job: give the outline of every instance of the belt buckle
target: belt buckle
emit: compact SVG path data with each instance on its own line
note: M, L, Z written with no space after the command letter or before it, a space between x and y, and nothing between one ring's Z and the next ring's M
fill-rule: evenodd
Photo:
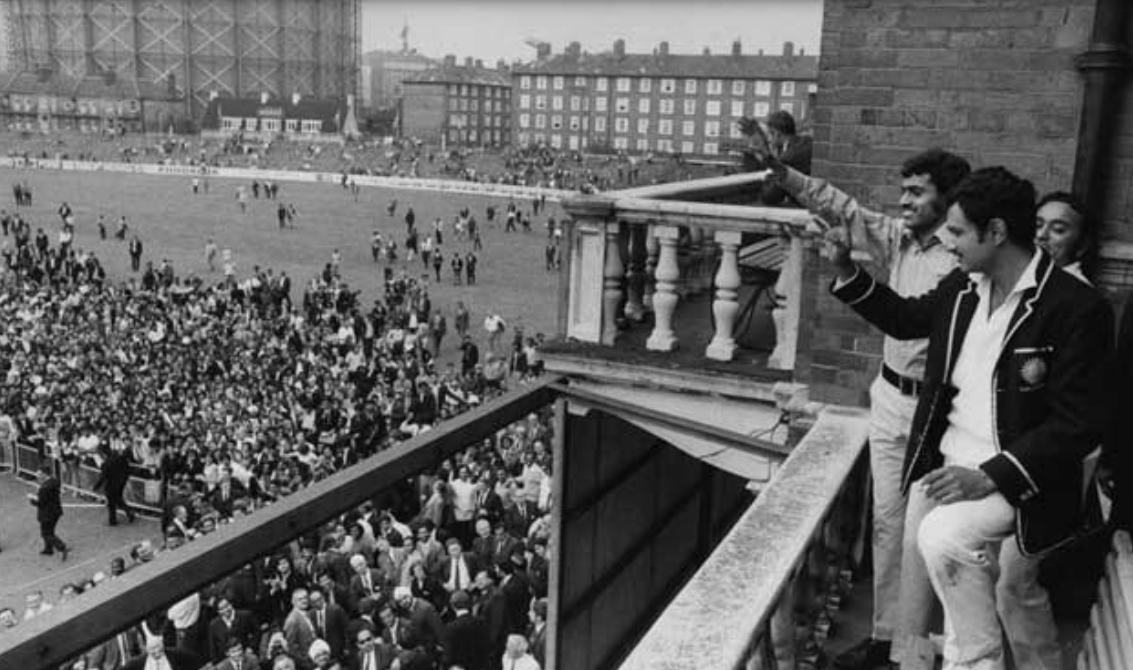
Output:
M917 380L908 377L900 376L901 384L901 392L905 395L914 397L918 395L917 385L918 386Z

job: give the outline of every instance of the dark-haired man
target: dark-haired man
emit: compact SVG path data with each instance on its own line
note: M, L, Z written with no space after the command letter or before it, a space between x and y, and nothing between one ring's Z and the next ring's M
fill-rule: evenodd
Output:
M933 611L931 590L919 560L909 549L915 538L905 538L905 498L900 491L901 469L918 396L922 390L927 344L926 339L902 340L886 336L883 345L883 364L881 373L871 386L869 448L873 489L873 533L872 544L874 612L871 636L834 660L836 666L845 670L867 670L911 654L931 666L934 651L927 634ZM913 156L901 166L900 218L863 208L857 201L824 180L806 176L784 164L774 150L774 140L766 137L756 120L741 120L740 129L754 138L754 157L772 170L771 180L828 224L849 227L858 250L865 251L888 273L888 286L900 296L918 296L934 288L955 266L955 258L940 242L938 232L944 222L948 192L971 172L967 160L937 148Z
M771 149L781 163L804 175L810 175L812 160L812 141L810 137L798 135L794 117L788 112L780 110L768 115L766 122ZM773 181L764 184L760 198L763 204L773 206L782 204L788 200L788 193L778 184Z
M976 170L954 190L943 233L946 248L957 257L959 268L923 297L903 298L852 264L844 228L829 232L830 250L838 277L833 293L894 338L929 338L924 387L918 403L902 478L902 491L908 493L907 536L911 531L945 613L947 634L944 650L946 666L958 670L1002 670L1005 664L1002 637L1005 632L1018 668L1054 669L1062 666L1048 595L1037 581L1038 557L1073 540L1084 522L1080 492L1082 461L1100 441L1106 408L1106 375L1113 321L1108 302L1090 287L1059 268L1047 254L1035 249L1035 191L1032 185L1001 167Z

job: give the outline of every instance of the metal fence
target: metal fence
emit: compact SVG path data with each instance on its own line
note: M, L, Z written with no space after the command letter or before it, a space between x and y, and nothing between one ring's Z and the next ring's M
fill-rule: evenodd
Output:
M11 457L10 467L20 478L35 479L44 459L50 460L53 474L58 478L64 491L83 499L104 503L107 498L94 490L100 475L99 470L91 465L74 461L65 461L43 454L34 446L16 443L10 451L0 447L1 458ZM164 487L160 478L149 478L131 474L124 491L124 498L133 508L147 514L161 516Z
M1127 670L1133 667L1133 542L1128 532L1120 531L1114 534L1113 549L1106 561L1106 571L1098 586L1098 599L1090 613L1090 628L1085 634L1077 665L1077 670Z

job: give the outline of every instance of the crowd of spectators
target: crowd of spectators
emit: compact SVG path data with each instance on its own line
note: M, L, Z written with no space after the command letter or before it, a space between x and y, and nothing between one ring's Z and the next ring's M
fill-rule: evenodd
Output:
M0 279L0 423L23 444L69 468L128 457L135 473L162 482L162 539L140 544L104 572L62 587L56 606L99 584L299 489L502 392L510 382L538 374L529 342L517 328L510 375L506 357L489 354L482 363L463 314L462 361L439 369L434 359L443 335L426 286L404 272L388 273L383 297L364 307L331 265L307 284L302 300L292 304L288 281L258 267L245 279L214 284L179 276L169 264L124 283L109 283L96 257L72 246L33 243L29 225L17 215L8 220L15 242ZM77 660L72 667L127 667L108 663L107 654L144 660L162 654L174 669L222 660L235 650L256 654L265 667L279 667L273 643L282 639L289 658L298 668L335 667L316 651L329 644L329 661L380 670L400 658L399 667L499 667L505 650L518 656L527 643L507 635L526 635L546 593L546 548L550 477L548 417L533 416L393 492L376 492L373 501L178 604ZM215 636L233 607L254 623L246 631ZM39 592L29 594L23 618L31 618L51 603ZM324 625L322 602L351 625L349 631ZM19 622L15 610L0 608L0 631ZM477 635L450 636L449 625L475 628ZM354 585L362 562L373 578ZM485 630L485 644L461 652ZM360 661L362 649L374 649L373 661Z

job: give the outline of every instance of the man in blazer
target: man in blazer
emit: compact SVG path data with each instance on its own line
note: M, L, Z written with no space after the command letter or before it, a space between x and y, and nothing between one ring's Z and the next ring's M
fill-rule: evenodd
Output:
M29 494L29 499L37 509L37 520L40 526L40 532L45 546L40 553L44 555L52 555L57 549L61 554L62 559L66 560L70 549L56 534L55 529L63 513L60 490L60 483L51 470L50 462L45 460L40 469L40 484L35 494Z
M257 626L251 613L245 610L239 610L234 607L229 596L221 595L216 602L217 616L209 623L208 634L208 644L209 656L213 663L218 663L226 657L230 640L237 639L246 649L256 649Z
M1090 287L1054 266L1052 259L1033 247L1035 229L1034 186L1000 167L975 171L956 188L944 228L944 239L961 266L924 297L902 298L850 263L845 229L828 232L829 252L838 274L833 293L885 333L898 338L929 337L924 391L920 396L906 455L902 487L909 495L905 537L914 537L948 621L944 656L954 668L1003 668L1000 620L1019 667L1060 667L1059 651L1047 593L1037 582L1038 556L1074 540L1083 520L1080 490L1082 459L1099 444L1107 406L1105 369L1112 336L1112 314L1106 301ZM994 547L1002 540L998 561Z
M382 596L389 597L386 587L386 580L381 571L370 567L363 555L355 553L350 559L350 566L354 573L350 580L349 591L353 609L357 611L357 604L365 597L377 598Z

